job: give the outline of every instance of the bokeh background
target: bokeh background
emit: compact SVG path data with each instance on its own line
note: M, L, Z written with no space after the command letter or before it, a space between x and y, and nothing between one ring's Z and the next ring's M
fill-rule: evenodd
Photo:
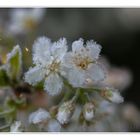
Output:
M25 33L21 32L22 33L18 33L12 32L9 28L10 24L12 24L11 19L11 14L13 9L8 8L6 9L0 8L0 51L1 59L5 59L7 52L12 49L14 45L18 44L22 47L24 51L24 70L26 71L31 64L32 60L31 59L31 48L34 41L37 37L45 35L55 40L59 39L61 37L65 37L68 39L68 43L71 44L71 42L81 37L86 40L93 39L102 45L102 50L101 55L105 56L112 66L124 69L128 69L131 74L131 83L126 89L121 92L125 99L125 102L129 102L134 104L140 109L140 65L140 9L126 8L77 8L48 8L44 9L44 15L38 24L35 28ZM122 84L128 83L127 79ZM28 52L24 48L29 48Z

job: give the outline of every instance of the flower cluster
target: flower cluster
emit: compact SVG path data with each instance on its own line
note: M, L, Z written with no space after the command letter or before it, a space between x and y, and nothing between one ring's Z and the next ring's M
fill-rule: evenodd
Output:
M101 46L92 40L88 41L85 45L83 39L80 39L72 43L72 50L68 52L68 47L67 42L65 38L62 38L56 42L51 42L50 38L44 37L39 37L35 42L33 46L33 62L35 66L30 68L29 70L25 75L25 81L29 83L30 84L34 85L41 81L41 80L45 80L44 84L44 88L47 92L47 93L51 95L55 95L59 94L62 90L64 85L64 79L67 79L70 84L74 87L82 87L87 84L87 79L88 79L92 80L95 84L105 79L105 73L101 66L98 63L99 54L101 49Z

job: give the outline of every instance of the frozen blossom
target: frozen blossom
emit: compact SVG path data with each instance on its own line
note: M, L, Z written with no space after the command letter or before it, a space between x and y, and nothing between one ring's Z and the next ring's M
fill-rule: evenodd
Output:
M67 77L71 85L75 87L81 87L85 84L87 79L91 79L94 83L96 83L102 80L104 80L105 76L105 74L102 68L97 62L101 48L101 46L92 40L87 42L85 46L83 39L79 39L79 40L73 42L72 45L72 51L68 52L64 59L65 65L65 66L68 70Z
M33 62L35 65L35 66L30 68L29 70L25 75L25 81L29 83L30 84L34 85L43 80L45 80L44 84L44 88L47 92L48 94L52 95L56 95L60 93L63 87L63 81L62 77L65 73L65 71L63 71L63 58L67 51L67 43L65 38L61 38L59 41L52 43L50 39L46 37L40 37L35 42L33 46Z
M34 26L35 28L38 23L39 25L39 23L43 17L45 12L45 9L12 9L10 13L11 15L10 20L10 24L9 29L12 33L16 34L20 34L18 33L22 34L25 33L30 30L34 28Z

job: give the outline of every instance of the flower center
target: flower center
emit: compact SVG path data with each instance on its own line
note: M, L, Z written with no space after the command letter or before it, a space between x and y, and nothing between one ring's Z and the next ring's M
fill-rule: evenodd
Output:
M49 70L52 72L58 72L59 70L60 64L61 63L54 60L51 64L50 63Z
M79 54L73 59L73 60L76 66L80 68L81 69L86 70L91 62L92 63L93 63L93 59L92 61L88 56L84 57Z

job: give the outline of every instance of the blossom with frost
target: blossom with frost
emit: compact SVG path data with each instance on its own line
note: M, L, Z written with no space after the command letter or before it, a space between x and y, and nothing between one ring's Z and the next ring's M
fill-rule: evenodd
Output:
M64 125L62 124L67 124L70 120L73 114L75 107L75 105L70 101L66 101L68 102L65 102L60 106L58 110L57 119L60 123L60 124Z
M47 128L48 132L60 132L61 128L61 126L59 122L57 120L51 119L48 123Z
M93 104L94 103L88 102L90 103L86 103L84 106L83 115L85 119L85 120L90 121L94 118L95 114L95 108Z
M45 80L44 84L44 88L47 92L48 94L52 95L56 95L60 93L63 87L63 82L62 75L66 74L65 73L63 66L63 58L67 51L67 42L65 38L61 38L59 41L52 43L50 39L46 37L40 37L35 42L33 46L33 62L35 65L35 66L30 68L29 70L25 75L25 81L29 83L30 84L34 85L43 80Z
M36 111L30 114L29 119L29 123L36 124L38 124L43 123L41 124L48 122L48 121L51 117L49 112L41 108Z
M20 121L16 121L11 125L10 130L10 132L22 132L23 130L22 125Z
M87 42L85 46L84 43L83 39L79 39L79 40L73 42L72 45L72 51L67 53L67 56L66 54L64 60L65 64L65 67L69 69L68 70L67 77L71 85L72 85L75 87L79 87L83 86L86 82L86 79L91 79L94 83L103 80L105 77L104 71L103 70L99 64L97 63L97 59L98 59L101 48L101 46L92 40Z
M13 33L15 34L22 33L22 34L25 33L30 30L34 28L34 26L35 28L38 23L39 25L39 23L43 17L45 12L45 9L39 9L33 8L35 9L12 9L10 13L11 14L10 16L11 20L10 18L10 23L9 30Z
M102 91L101 95L108 100L115 103L121 103L125 100L123 98L117 90L110 88L106 88L106 89Z

